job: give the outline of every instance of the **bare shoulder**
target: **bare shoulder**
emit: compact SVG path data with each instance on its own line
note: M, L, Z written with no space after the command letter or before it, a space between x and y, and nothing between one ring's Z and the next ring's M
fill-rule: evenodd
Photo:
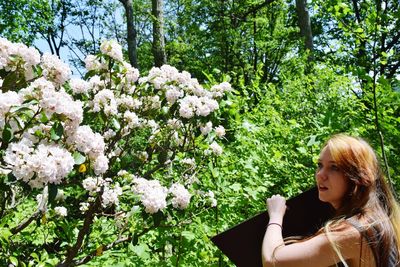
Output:
M321 266L329 266L334 265L342 260L349 262L356 261L360 258L361 235L354 227L344 221L331 226L328 231L321 231L312 237L297 243L292 244L279 248L275 252L276 266L294 266L298 267Z
M362 241L361 233L351 224L344 220L329 227L327 232L326 230L322 235L326 237L331 245L332 244L338 248L345 259L350 259L359 257L361 243ZM332 248L327 248L330 250Z

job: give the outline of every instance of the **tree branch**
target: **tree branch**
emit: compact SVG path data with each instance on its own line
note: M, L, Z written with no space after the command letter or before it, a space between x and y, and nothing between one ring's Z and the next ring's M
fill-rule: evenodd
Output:
M47 207L48 195L48 186L46 185L43 190L41 202L40 203L38 209L35 213L31 215L32 216L17 226L11 229L11 233L14 235L20 232L28 226L33 221L37 219L46 212Z
M128 236L120 238L113 242L107 245L100 245L99 248L95 250L92 251L92 252L82 259L78 261L73 262L70 266L76 266L84 264L88 262L96 256L98 255L98 249L100 249L101 249L101 252L103 252L111 249L117 245L122 243L129 242L133 239L132 235ZM140 233L135 237L139 237L143 235L153 229L154 229L154 227L150 227L145 229Z
M75 245L71 248L68 251L66 258L63 262L58 264L57 267L66 267L73 266L73 260L76 256L82 245L84 237L89 233L90 227L93 221L96 212L99 207L100 207L101 203L101 198L103 191L101 191L97 197L95 201L90 207L86 214L83 226L79 232L78 235Z

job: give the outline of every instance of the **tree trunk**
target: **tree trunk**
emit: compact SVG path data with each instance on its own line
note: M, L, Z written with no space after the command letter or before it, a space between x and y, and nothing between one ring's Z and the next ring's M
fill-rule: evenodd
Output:
M310 18L307 6L307 0L296 0L296 9L298 20L298 24L300 28L300 33L305 39L305 48L309 50L310 54L313 50L313 38L312 34ZM310 56L309 59L311 59Z
M152 0L152 4L153 26L153 36L152 51L153 53L155 66L159 67L167 63L166 53L165 50L164 33L163 29L164 25L163 12L163 0Z
M125 9L127 22L127 37L128 51L128 55L130 63L133 67L138 68L136 46L137 42L136 37L137 39L137 34L136 30L134 26L133 9L133 5L132 0L119 0L123 5Z

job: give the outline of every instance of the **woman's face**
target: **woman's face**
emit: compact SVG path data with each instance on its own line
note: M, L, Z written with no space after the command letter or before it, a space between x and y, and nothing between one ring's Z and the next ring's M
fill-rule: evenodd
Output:
M318 188L319 195L319 199L324 202L328 202L336 209L340 208L345 195L349 192L350 184L349 179L345 177L343 173L338 167L336 163L332 158L329 150L326 146L322 151L318 163L318 168L316 172L316 180Z

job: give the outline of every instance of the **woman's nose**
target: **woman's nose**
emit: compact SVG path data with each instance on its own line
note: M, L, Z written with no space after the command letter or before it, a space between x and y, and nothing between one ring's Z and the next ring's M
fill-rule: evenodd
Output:
M321 168L317 170L316 174L316 178L320 180L326 180L327 178L326 174L324 170L324 168Z

